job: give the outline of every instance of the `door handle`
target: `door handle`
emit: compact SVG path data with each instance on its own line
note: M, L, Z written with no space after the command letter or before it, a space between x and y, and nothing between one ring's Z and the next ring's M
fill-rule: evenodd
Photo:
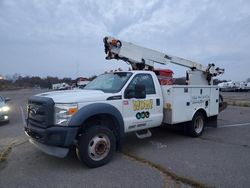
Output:
M156 105L159 106L160 106L160 99L158 99L160 98L156 99Z

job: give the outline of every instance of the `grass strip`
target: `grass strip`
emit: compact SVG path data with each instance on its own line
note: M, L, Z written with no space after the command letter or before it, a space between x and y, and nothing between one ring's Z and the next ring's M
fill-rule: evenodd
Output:
M12 147L13 144L10 145L6 147L1 151L0 152L0 163L6 161L8 156L11 151Z
M123 151L122 153L129 158L140 163L148 166L159 171L164 175L171 178L172 179L176 182L180 182L187 185L194 187L201 188L206 188L210 187L206 185L198 182L194 180L178 175L166 169L159 165L145 159L139 157L127 151Z

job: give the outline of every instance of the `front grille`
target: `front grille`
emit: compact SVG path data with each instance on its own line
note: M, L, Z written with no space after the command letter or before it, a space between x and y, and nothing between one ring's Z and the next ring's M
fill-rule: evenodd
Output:
M27 120L28 125L31 125L36 127L45 128L49 127L53 125L54 104L53 100L51 98L43 97L33 96L29 98L28 105L28 122Z

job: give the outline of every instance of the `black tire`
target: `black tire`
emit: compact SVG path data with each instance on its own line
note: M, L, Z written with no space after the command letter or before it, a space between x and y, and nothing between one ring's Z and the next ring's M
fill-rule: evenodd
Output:
M82 163L91 168L95 168L103 165L109 162L112 158L115 151L116 145L116 141L115 137L113 133L109 128L103 126L97 125L93 125L95 126L91 126L85 133L84 132L78 141L78 144L76 148L76 151L78 158Z
M203 113L199 112L197 112L193 117L192 121L189 123L188 128L188 134L193 137L197 137L201 136L204 130L205 124L205 117Z

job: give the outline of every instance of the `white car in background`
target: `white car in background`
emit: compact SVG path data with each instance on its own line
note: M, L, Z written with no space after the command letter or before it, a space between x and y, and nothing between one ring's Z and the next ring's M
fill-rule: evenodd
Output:
M10 99L9 98L5 98L1 96L0 97L0 122L8 122L9 120L9 112L10 108L7 104L6 101L7 103Z

